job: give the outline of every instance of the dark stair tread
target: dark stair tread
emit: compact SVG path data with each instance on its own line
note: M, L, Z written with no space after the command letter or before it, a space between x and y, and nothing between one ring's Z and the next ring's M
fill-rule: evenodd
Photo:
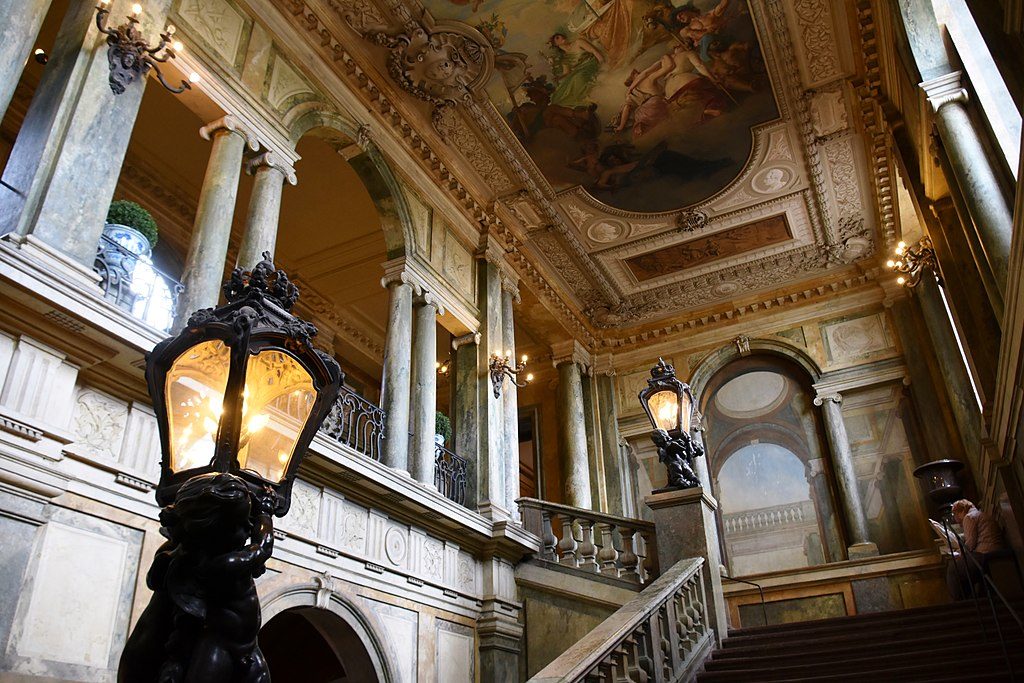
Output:
M942 644L959 645L965 643L980 646L993 643L998 644L997 633L992 629L988 632L989 640L980 632L973 633L971 640L965 640L964 634L954 632L926 633L914 633L900 639L891 639L881 643L873 641L852 638L847 642L837 644L830 648L816 647L813 654L820 657L839 658L846 654L865 651L874 652L893 650L904 652L912 652ZM711 661L725 661L738 658L761 657L789 657L807 652L807 645L798 639L781 646L777 643L763 643L752 645L716 649L711 656ZM1024 641L1019 631L1014 634L1004 630L1004 636L1007 642L1019 647Z

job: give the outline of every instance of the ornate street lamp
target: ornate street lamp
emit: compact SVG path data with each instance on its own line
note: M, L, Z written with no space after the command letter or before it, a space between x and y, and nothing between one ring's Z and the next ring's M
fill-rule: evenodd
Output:
M679 380L675 375L674 367L659 357L659 362L651 371L651 378L647 380L648 386L639 392L639 399L653 428L652 439L658 448L659 460L665 464L668 472L668 486L664 490L699 487L700 482L693 468L694 459L704 454L703 448L694 442L691 433L695 412L695 401L689 385Z
M251 273L236 269L224 287L226 305L196 311L179 334L158 344L147 359L147 381L159 425L162 459L156 498L161 507L161 533L168 539L156 554L146 580L154 595L124 648L118 680L265 680L266 664L256 644L261 617L254 579L262 574L273 549L273 517L288 513L292 483L306 450L337 397L343 375L335 359L311 346L317 328L289 313L299 294L284 272L275 269L267 252Z

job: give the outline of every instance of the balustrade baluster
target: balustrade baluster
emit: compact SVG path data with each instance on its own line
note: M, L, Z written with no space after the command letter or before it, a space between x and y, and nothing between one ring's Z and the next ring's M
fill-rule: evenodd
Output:
M542 551L542 558L553 561L558 561L557 548L558 540L554 533L552 522L552 515L549 511L541 510L541 527Z
M641 654L636 630L624 639L624 644L627 654L627 679L631 683L648 683L649 678L646 671L641 667Z
M614 544L614 535L615 525L601 522L597 524L599 536L597 540L600 547L597 557L600 567L601 572L614 576L618 576L617 561L619 553Z
M597 562L597 550L594 540L594 527L595 523L591 520L582 517L579 521L581 532L581 541L579 547L579 558L580 562L579 567L584 570L589 572L598 573L600 568Z
M643 542L643 553L641 565L642 568L641 577L643 583L650 583L657 574L657 550L655 537L653 532L649 531L640 531Z
M636 552L636 530L629 528L621 528L621 533L623 545L623 552L620 560L621 564L620 577L632 582L637 583L641 583L638 567L639 558Z
M562 513L560 516L562 524L562 537L558 544L558 548L560 556L559 563L565 565L573 567L578 567L579 561L577 554L578 545L573 533L574 517Z

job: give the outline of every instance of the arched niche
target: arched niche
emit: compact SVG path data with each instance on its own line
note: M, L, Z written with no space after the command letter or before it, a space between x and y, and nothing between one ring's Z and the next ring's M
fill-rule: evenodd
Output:
M377 209L384 234L388 259L397 258L413 250L416 243L412 213L402 185L393 172L387 159L372 141L365 141L360 146L363 152L347 160L362 181ZM297 105L289 114L289 137L294 146L307 135L329 136L333 134L354 146L360 137L359 127L335 111L315 105Z
M805 351L783 341L772 339L750 339L746 341L748 352L741 353L737 343L726 345L711 354L699 363L691 373L689 383L696 397L700 399L711 378L721 369L733 361L756 353L776 356L790 360L806 373L811 383L817 382L822 374L820 367Z
M353 596L349 596L332 587L332 580L318 577L314 582L306 584L295 584L281 588L260 596L263 624L267 625L277 616L287 612L305 616L323 637L330 639L333 619L341 620L337 632L349 643L358 641L365 650L366 665L380 683L388 683L400 679L396 656L386 637L386 632L376 617L358 605ZM363 653L358 653L361 660Z

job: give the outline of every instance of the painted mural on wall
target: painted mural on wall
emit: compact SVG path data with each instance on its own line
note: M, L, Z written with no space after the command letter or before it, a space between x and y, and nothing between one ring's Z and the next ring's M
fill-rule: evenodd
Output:
M725 187L743 168L752 147L751 127L779 117L750 10L745 0L579 0L429 0L425 3L435 18L456 19L478 28L496 49L495 76L487 90L500 112L557 192L580 186L600 201L617 208L635 211L669 211L699 202Z

